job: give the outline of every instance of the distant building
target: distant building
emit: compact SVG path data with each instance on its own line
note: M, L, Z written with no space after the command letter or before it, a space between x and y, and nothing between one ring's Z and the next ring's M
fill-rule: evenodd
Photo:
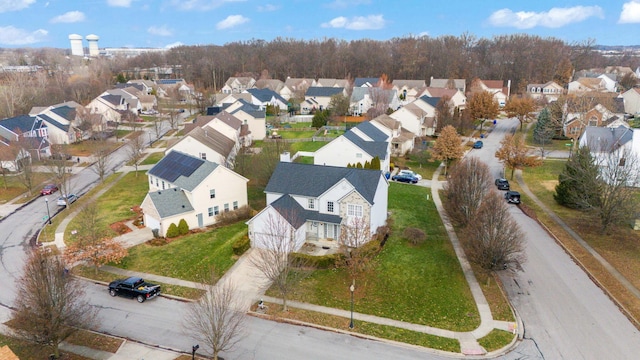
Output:
M71 49L71 55L76 56L84 56L84 52L82 42L83 39L81 35L75 34L70 34L69 37Z
M98 42L99 38L97 35L91 34L86 36L86 39L88 43L89 52L89 56L94 57L100 56L99 55L99 51Z

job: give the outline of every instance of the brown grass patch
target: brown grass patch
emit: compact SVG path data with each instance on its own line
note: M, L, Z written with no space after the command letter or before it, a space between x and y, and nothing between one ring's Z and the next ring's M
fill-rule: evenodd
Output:
M87 347L94 349L111 353L116 353L119 348L123 344L124 340L117 338L89 331L81 330L73 334L68 339L67 337L66 342Z
M544 181L540 181L542 182L540 184L546 189L550 191L555 191L555 188L558 183L558 180L548 180Z

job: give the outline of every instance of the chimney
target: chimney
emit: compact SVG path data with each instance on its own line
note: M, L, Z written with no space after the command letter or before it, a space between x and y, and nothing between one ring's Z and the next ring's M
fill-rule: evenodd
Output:
M290 153L288 152L283 152L280 156L280 161L283 162L291 162Z

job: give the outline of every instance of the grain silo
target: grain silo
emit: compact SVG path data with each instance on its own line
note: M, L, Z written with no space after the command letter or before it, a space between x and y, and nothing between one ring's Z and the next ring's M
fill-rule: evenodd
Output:
M75 56L84 56L83 46L82 41L83 39L81 35L76 34L72 34L68 36L68 37L70 41L71 49L71 54Z

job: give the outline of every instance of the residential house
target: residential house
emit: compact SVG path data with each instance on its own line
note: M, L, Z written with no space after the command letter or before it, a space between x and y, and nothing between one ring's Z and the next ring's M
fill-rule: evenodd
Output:
M155 80L157 96L161 97L174 96L180 96L179 91L183 85L187 84L184 79L176 78L178 79L159 79Z
M383 110L389 109L396 110L401 106L400 101L397 95L397 91L393 89L385 89L377 87L369 87L365 86L363 87L354 87L352 90L352 94L350 100L350 106L349 108L351 113L357 116L367 113L369 109L378 105L384 104L387 107Z
M48 128L45 122L35 116L25 115L21 115L16 117L0 120L0 141L6 145L16 142L23 142L27 147L30 154L31 158L40 159L51 156L50 142L47 140L48 132ZM5 161L12 161L9 156Z
M385 114L383 114L371 120L370 123L375 126L380 130L388 134L390 139L390 151L392 156L403 156L412 151L414 147L415 134L403 128L401 123L397 120Z
M175 142L170 143L165 151L165 156L173 151L178 151L205 160L211 161L233 169L237 150L236 142L219 131L211 127L205 126L203 127L196 127Z
M437 126L436 121L436 108L437 104L441 99L424 95L423 96L392 113L390 117L398 121L402 124L402 127L419 137L424 136L430 136L434 134Z
M568 84L568 94L582 94L586 92L607 92L606 81L601 78L597 78L583 77L576 80L572 81Z
M288 77L284 82L284 86L279 92L282 97L287 100L291 99L293 97L302 98L310 86L314 86L316 80L309 78L292 78Z
M340 94L346 97L346 90L342 87L321 87L318 86L314 87L309 87L305 95L305 100L312 99L319 104L316 110L323 110L329 107L330 102L332 96Z
M388 199L388 183L381 171L375 170L314 165L288 162L286 157L278 164L265 189L267 206L247 222L249 238L253 248L273 248L273 241L285 241L292 246L292 251L300 249L305 242L331 244L335 247L340 246L343 226L362 226L367 241L375 234L378 228L385 225L387 217ZM344 244L348 246L356 246L362 244Z
M361 87L369 87L367 88L379 87L381 84L381 78L377 78L373 77L375 78L355 78L354 81L353 86L354 88Z
M154 95L144 95L144 93L142 93L138 95L138 99L140 103L141 109L141 111L148 111L154 109L156 109L158 104L157 101L157 97Z
M625 113L629 114L634 116L640 114L640 88L631 88L622 94L622 98L624 99L624 109Z
M332 87L347 88L351 85L350 84L349 80L345 79L325 78L320 78L314 83L316 84L312 84L312 87Z
M102 116L102 122L105 124L110 121L119 123L122 119L122 114L128 110L128 105L125 99L120 95L102 94L91 101L86 107L90 114L96 114Z
M248 89L253 88L256 82L255 78L249 77L230 77L225 83L221 90L222 93L227 94L232 94L241 93Z
M126 83L130 84L134 84L142 86L142 91L148 95L152 94L156 85L153 81L149 80L140 79L136 80L130 80Z
M459 110L464 110L466 107L466 95L460 91L456 89L443 88L433 87L426 87L416 94L416 99L426 95L426 96L436 98L441 98L445 97L449 98L451 109L452 111L457 108Z
M627 161L627 157L632 156L636 158L640 157L640 129L632 129L627 126L607 127L594 127L588 126L579 140L579 146L588 146L592 155L596 160L600 167L601 171L610 166L637 166L636 161ZM640 175L637 168L631 169L636 173L631 175L627 181L627 185L636 187L640 186Z
M278 79L260 79L255 82L254 87L254 88L261 89L269 89L279 94L282 90L284 88L285 84L284 82Z
M491 93L494 99L499 105L500 107L504 107L509 98L510 94L510 90L511 80L508 80L506 86L504 86L504 81L500 80L485 80L475 79L472 85L475 88Z
M390 142L391 134L383 131L366 120L356 126L314 152L314 165L338 166L345 167L349 164L354 165L358 163L363 165L367 162L371 162L374 157L379 157L381 165L381 170L385 172L389 171L390 163Z
M429 87L440 88L458 89L461 93L466 94L466 79L436 79L431 76Z
M147 228L157 229L159 236L165 236L170 224L178 225L182 218L186 221L190 229L194 229L212 225L216 223L216 216L222 212L234 211L247 205L247 179L224 166L177 151L171 151L148 171L149 191L141 205L144 215L144 223Z
M281 110L279 111L284 111L288 108L287 101L283 98L276 92L270 89L266 88L261 89L255 88L245 90L245 93L251 94L251 98L250 102L255 105L265 106L272 106Z
M213 115L198 116L192 123L185 124L184 127L183 132L188 133L196 127L210 127L220 132L229 138L234 140L236 149L236 151L245 146L249 146L251 143L251 139L244 139L241 135L243 126L242 121L226 111L227 110L223 110Z
M622 121L626 124L624 120L624 114L622 109L617 109L618 112L611 111L601 104L595 104L597 105L584 113L569 113L563 125L564 135L577 141L579 137L581 137L586 127L603 127L608 126L613 123L618 123ZM619 102L614 102L614 104L619 104Z
M618 84L618 75L617 75L613 73L605 73L598 76L598 78L602 79L604 82L604 86L607 92L617 92Z
M397 79L392 81L392 85L394 90L395 90L402 101L402 105L413 101L417 98L417 94L426 87L426 81L422 80L405 80Z
M137 95L140 91L134 87L125 87L127 88L115 89L110 89L104 92L102 95L112 95L121 96L127 104L126 109L136 115L142 111L142 105Z
M32 108L29 115L34 116L43 121L47 131L46 137L51 144L70 144L82 140L84 132L78 126L81 121L77 121L78 109L84 110L81 105L73 101L70 101L46 107L36 107Z
M320 108L320 104L314 99L313 98L309 98L300 103L300 114L303 115L307 115L311 113L315 110Z
M31 156L28 150L24 149L20 147L13 147L11 144L0 138L0 173L3 173L4 171L13 172L21 171L23 162L31 162ZM27 142L27 139L22 140Z
M216 103L223 106L226 104L230 104L234 103L239 100L243 100L249 103L252 103L253 94L247 92L243 93L223 94L217 94L223 96L217 97Z
M548 82L543 84L528 84L527 87L526 92L531 98L536 99L541 99L545 100L549 102L556 101L560 95L561 95L565 92L562 86L553 81Z
M230 104L223 109L242 121L243 125L247 125L248 128L245 137L250 135L253 140L263 140L266 136L267 131L266 124L266 111L264 107L252 104L242 99Z

